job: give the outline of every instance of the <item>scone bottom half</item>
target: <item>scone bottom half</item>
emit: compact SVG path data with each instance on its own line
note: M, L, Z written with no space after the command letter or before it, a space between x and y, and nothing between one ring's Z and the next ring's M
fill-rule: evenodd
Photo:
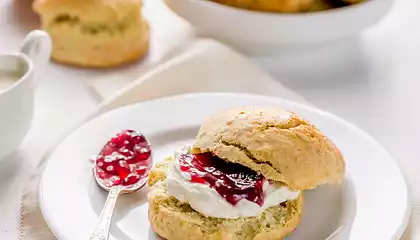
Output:
M302 118L295 113L276 107L259 107L247 106L225 110L210 117L201 127L197 135L194 147L196 152L209 152L227 161L241 164L261 174L267 179L285 184L294 190L301 190L312 189L323 184L338 184L342 182L345 172L345 163L341 153L334 143L312 124Z
M165 182L168 170L175 159L176 158L170 157L156 164L150 174L148 184L150 188L148 199L149 206L148 213L149 220L152 228L157 234L166 239L171 240L193 240L197 239L220 240L232 240L271 239L275 240L282 239L295 230L300 223L303 209L303 195L301 194L295 199L287 201L267 209L257 216L249 217L242 217L233 219L209 217L193 209L188 203L180 201L174 197L169 195Z

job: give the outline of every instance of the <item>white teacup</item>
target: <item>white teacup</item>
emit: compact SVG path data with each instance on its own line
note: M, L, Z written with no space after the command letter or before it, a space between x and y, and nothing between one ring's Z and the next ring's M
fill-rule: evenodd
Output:
M51 50L51 39L47 33L39 30L34 30L27 35L18 53L8 54L0 54L0 160L17 149L29 130L33 118L34 100L34 94L36 86L35 72L41 67L48 62Z

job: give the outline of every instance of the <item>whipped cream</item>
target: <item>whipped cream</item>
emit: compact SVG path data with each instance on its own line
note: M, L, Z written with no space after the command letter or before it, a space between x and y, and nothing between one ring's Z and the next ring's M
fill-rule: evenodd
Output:
M265 196L263 206L259 206L259 205L246 199L241 199L235 206L226 201L217 191L206 184L195 183L190 181L190 177L188 173L181 171L177 159L173 163L172 161L167 171L167 176L165 182L167 190L169 195L174 197L179 201L188 203L192 208L206 216L220 218L224 218L235 219L241 217L246 217L257 216L268 208L279 204L288 200L296 199L299 195L299 191L292 191L287 187L274 184L269 184L268 180L264 182L263 190Z

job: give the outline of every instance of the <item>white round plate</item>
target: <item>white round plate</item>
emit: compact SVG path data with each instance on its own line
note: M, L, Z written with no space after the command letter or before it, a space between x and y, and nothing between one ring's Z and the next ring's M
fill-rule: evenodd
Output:
M407 223L410 211L406 184L401 172L385 150L374 140L365 133L349 123L331 114L309 107L279 99L260 96L239 94L222 94L211 93L182 95L140 103L111 111L89 122L74 132L63 141L51 155L40 184L39 197L41 208L49 227L60 240L77 240L88 239L95 226L107 194L97 187L92 175L89 158L100 150L107 140L122 130L130 128L143 132L152 143L154 160L158 161L167 155L187 144L191 143L201 123L212 114L226 108L244 105L274 105L296 112L315 124L336 143L344 155L347 166L346 181L340 186L324 186L305 193L305 209L301 226L288 238L293 240L302 239L320 240L327 239L373 239L390 240L400 237ZM117 205L111 229L112 237L121 240L135 240L160 239L150 228L147 215L147 187L138 192L121 196Z

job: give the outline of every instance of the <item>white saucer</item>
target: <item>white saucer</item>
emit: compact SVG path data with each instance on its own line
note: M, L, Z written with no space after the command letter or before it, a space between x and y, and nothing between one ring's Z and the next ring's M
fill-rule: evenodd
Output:
M101 116L86 124L67 137L52 154L42 177L39 193L40 204L47 223L53 232L60 240L71 239L88 239L95 226L107 194L97 187L91 173L91 164L88 159L99 151L109 138L124 129L131 128L143 132L152 142L155 162L192 141L201 123L210 115L225 108L242 105L275 105L294 111L315 124L336 143L343 153L347 164L346 181L340 187L326 186L305 193L305 209L302 225L287 239L309 239L313 240L334 239L374 239L389 240L399 238L406 227L410 212L408 190L402 174L388 154L378 143L361 130L341 119L323 111L276 98L239 94L190 94L155 100L141 103L115 110ZM120 240L134 240L159 239L150 228L147 217L147 189L143 189L136 193L122 196L117 205L111 230L113 237Z

